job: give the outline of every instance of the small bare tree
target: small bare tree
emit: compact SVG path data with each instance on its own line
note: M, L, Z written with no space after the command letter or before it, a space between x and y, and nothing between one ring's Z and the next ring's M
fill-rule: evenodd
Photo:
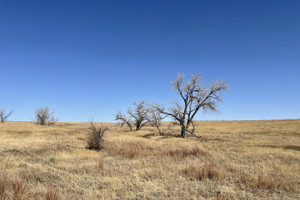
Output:
M161 124L161 122L164 118L168 117L166 115L162 116L161 112L160 112L156 109L154 109L158 106L157 105L153 105L149 111L148 121L151 126L156 127L160 135L163 135L163 133L160 128Z
M4 123L7 119L13 112L14 111L10 111L10 112L6 114L5 111L6 110L0 110L0 117L1 123Z
M148 123L148 112L149 110L148 105L146 105L145 101L142 101L138 103L134 102L134 104L135 108L133 109L129 108L127 112L128 116L124 114L123 114L119 111L115 117L115 120L119 121L123 127L124 124L127 124L131 131L132 129L132 125L133 123L136 129L136 130L140 130L144 125Z
M42 125L47 125L49 126L54 124L59 120L56 118L54 118L53 113L52 111L51 113L48 107L40 107L42 108L37 108L35 112L35 120L37 124Z
M121 125L122 126L126 124L130 129L131 132L132 130L132 126L131 124L133 123L130 118L125 115L120 112L122 111L118 111L118 112L115 117L115 120L119 122Z
M164 107L156 106L156 110L162 114L169 116L175 121L175 123L181 127L181 137L185 138L188 132L199 139L204 138L201 136L194 135L195 129L193 122L195 116L200 109L201 109L205 112L213 111L211 112L218 112L217 107L217 103L222 101L221 97L219 93L224 90L228 89L228 85L227 81L220 80L211 82L207 88L200 82L200 75L192 75L191 80L182 85L182 81L184 77L184 74L178 73L177 77L174 82L172 82L173 87L180 96L182 100L182 104L175 102L173 106L167 110Z
M87 144L87 148L90 149L99 150L103 149L103 141L104 143L103 137L106 131L110 129L109 128L102 125L98 129L93 121L94 120L89 120L90 124L90 130L88 139Z

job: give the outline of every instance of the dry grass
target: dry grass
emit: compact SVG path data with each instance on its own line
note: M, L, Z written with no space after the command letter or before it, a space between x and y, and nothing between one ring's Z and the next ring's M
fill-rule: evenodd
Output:
M252 178L248 175L246 174L242 174L241 178L241 182L247 187L251 187L254 189L272 190L273 191L277 189L279 189L280 185L275 178L271 175L266 175L266 176L259 174L256 177Z
M49 187L47 190L46 196L46 200L59 200L61 199L60 195L59 190L58 190L55 188Z
M183 170L184 174L188 175L189 177L194 178L201 181L202 180L206 179L215 180L220 180L225 177L225 174L218 164L215 162L210 162L208 163L202 164L198 163L194 163L190 164Z
M190 156L200 157L198 156L206 156L209 154L198 147L191 148L185 147L182 148L178 149L169 149L163 150L163 154L167 155L174 158L181 158L183 159Z
M157 136L155 128L147 127L140 131L129 131L114 124L104 124L111 128L104 136L103 150L99 151L85 149L89 128L89 123L62 123L49 127L42 127L29 122L8 122L0 125L0 200L15 199L299 199L300 187L300 120L275 120L273 121L232 121L196 122L196 128L204 137L208 138L208 142L200 142L191 137L184 139L179 138L174 135ZM162 126L163 132L169 125L164 122Z

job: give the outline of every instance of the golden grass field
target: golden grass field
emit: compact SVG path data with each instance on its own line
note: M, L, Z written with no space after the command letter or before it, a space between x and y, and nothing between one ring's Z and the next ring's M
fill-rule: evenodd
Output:
M30 122L7 122L0 125L0 199L97 199L223 199L300 199L300 120L274 120L270 121L206 121L196 122L197 134L208 138L208 142L201 142L191 137L184 139L175 136L180 134L178 129L172 134L159 137L154 127L146 127L139 131L128 131L126 127L121 128L116 124L105 124L111 128L105 135L104 149L100 151L86 149L86 141L89 130L89 123L58 123L54 126L40 126ZM165 122L162 129L166 130L169 123Z

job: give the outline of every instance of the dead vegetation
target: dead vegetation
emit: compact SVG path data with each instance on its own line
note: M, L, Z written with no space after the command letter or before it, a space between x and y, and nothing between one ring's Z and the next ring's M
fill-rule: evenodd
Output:
M21 199L185 199L299 199L300 171L299 161L300 157L298 149L300 140L300 120L281 120L279 121L233 121L211 122L195 122L195 126L208 141L200 142L193 137L188 137L184 140L176 136L180 133L180 128L174 129L174 134L157 136L155 127L145 126L141 131L129 131L114 124L102 124L111 128L105 135L105 142L101 143L102 151L92 151L86 148L86 136L91 132L89 123L59 123L55 126L38 126L34 123L26 122L7 122L0 125L0 200ZM168 129L169 123L162 122L161 126L162 130ZM94 123L95 127L100 127L100 124Z
M274 191L274 190L279 189L280 185L276 179L271 175L264 175L258 174L258 175L254 177L250 177L250 176L244 173L241 176L241 182L248 188L258 189Z
M208 162L208 163L201 164L203 163L192 163L190 164L183 170L184 174L185 174L190 177L201 181L202 180L206 179L215 180L220 180L225 177L225 174L221 168L218 163L214 162Z
M90 131L88 136L87 145L87 149L100 150L103 148L103 144L104 140L103 137L106 131L110 129L109 128L102 125L101 126L97 128L94 122L92 121L90 121Z

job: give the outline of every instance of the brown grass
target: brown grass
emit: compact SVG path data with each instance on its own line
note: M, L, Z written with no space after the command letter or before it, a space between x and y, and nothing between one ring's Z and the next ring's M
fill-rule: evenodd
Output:
M153 154L153 148L144 143L138 142L126 142L118 146L112 153L112 155L117 156L119 156L126 159L132 159L138 156L148 156L152 154Z
M184 174L188 175L190 177L201 181L202 180L206 179L215 180L220 180L224 178L225 176L225 174L218 164L215 162L210 162L208 163L203 164L199 163L194 163L190 164L183 170Z
M256 179L254 179L254 183L255 187L259 188L260 189L265 189L272 190L276 189L278 185L275 180L273 176L270 175L266 176L258 175Z
M90 123L58 123L54 126L44 127L28 122L8 122L0 125L0 200L23 199L149 199L300 199L300 153L300 120L275 120L273 121L229 121L195 122L197 133L207 138L208 142L201 142L191 137L184 139L177 137L180 133L180 129L174 129L174 135L157 136L156 131L153 127L145 127L140 131L128 131L126 127L121 128L115 124L104 124L111 128L104 136L103 150L99 151L85 149ZM166 131L169 123L162 123L162 131Z
M170 149L166 149L161 153L171 157L176 158L185 158L191 156L199 157L203 156L207 156L209 154L198 147L191 148L185 147L181 148L173 149L175 148Z
M244 173L241 177L241 182L247 187L251 187L255 189L270 190L275 191L273 190L279 189L280 185L276 179L271 175L263 175L259 174L253 178L252 178L248 175Z
M17 200L29 199L31 195L30 191L28 191L25 184L20 178L14 177L8 177L8 175L6 173L2 172L0 174L0 200L10 199Z
M46 195L46 200L59 200L61 199L60 194L58 189L52 187L48 187Z

